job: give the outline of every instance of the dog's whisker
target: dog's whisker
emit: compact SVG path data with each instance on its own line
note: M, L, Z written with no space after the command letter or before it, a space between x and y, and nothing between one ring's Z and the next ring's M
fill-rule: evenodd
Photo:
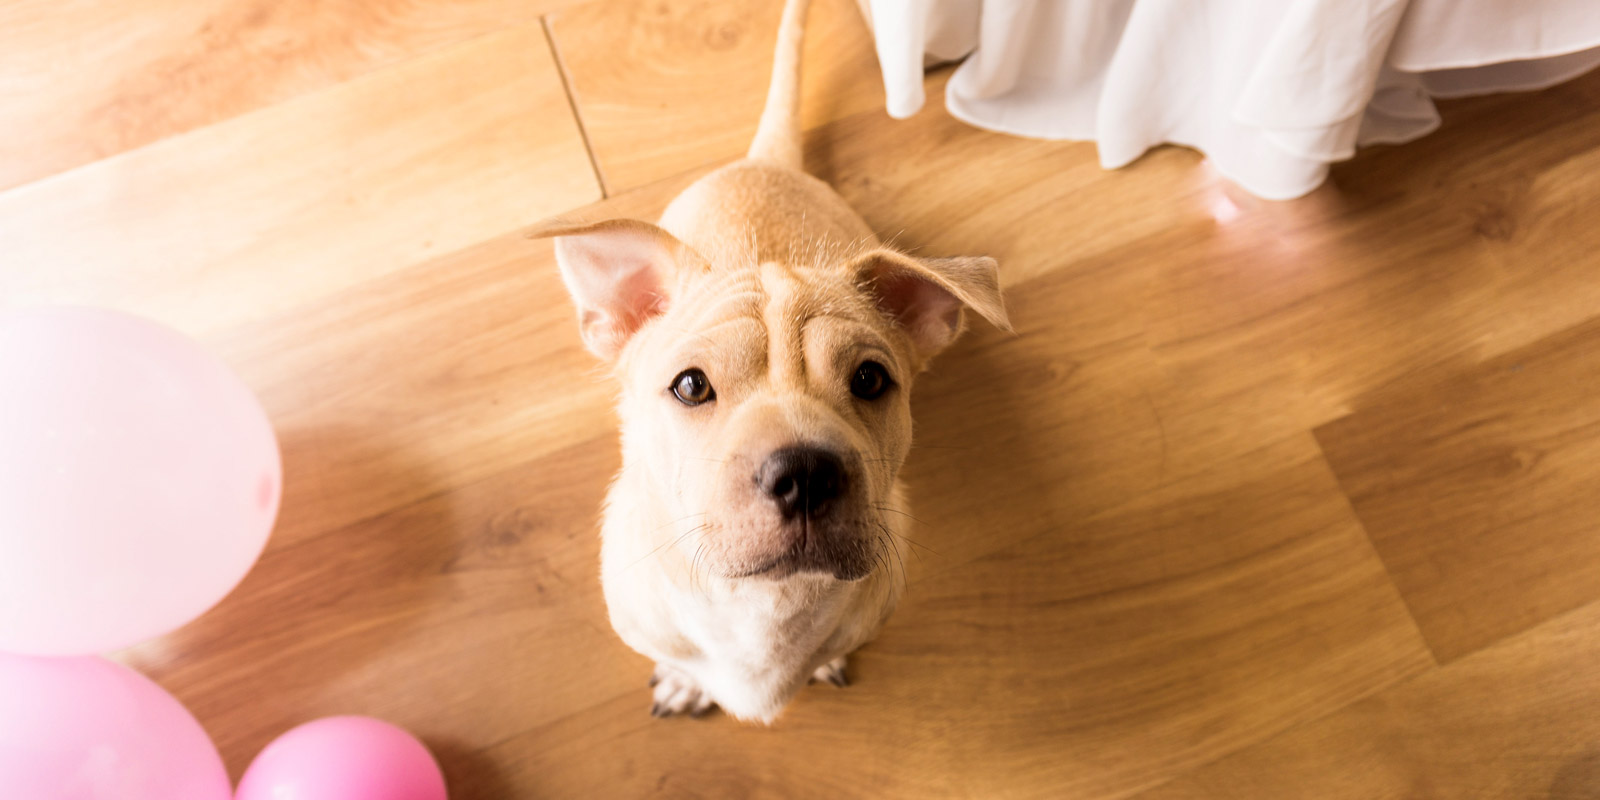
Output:
M920 548L938 556L943 557L941 553L905 535L885 526L885 530L893 537L900 539L915 547ZM916 517L902 510L884 506L873 506L876 510L897 513L909 518L921 524L926 524ZM917 554L919 559L921 554Z
M945 557L941 553L934 549L901 534L895 533L891 531L891 535L899 539L904 541L908 544L926 551L941 558ZM918 551L913 550L914 554ZM920 553L917 557L920 558Z
M699 576L706 548L706 544L702 541L697 548L695 556L691 564L691 591L695 592L697 585L708 599L709 597L709 573L704 581L699 580Z
M896 533L892 531L887 531L891 537L905 542L915 548L911 551L921 564L922 555L919 550L924 550L936 556L944 557L941 553L923 544L901 534Z
M710 512L696 512L660 525L651 531L653 533L667 527L681 523L698 516L706 516Z
M911 520L919 525L928 525L928 523L924 522L909 512L889 506L874 506L874 510L885 510L894 514L898 514ZM898 531L890 530L891 535L922 548L935 555L939 555L938 551L919 542L903 533L898 533Z
M695 594L697 582L697 568L700 552L700 548L697 544L695 552L691 556L689 563L689 585L691 596Z
M893 540L889 539L890 548L884 554L883 559L886 565L889 565L888 554L892 552L895 557L895 563L899 568L899 573L901 589L904 590L907 584L908 578L903 560L900 555L898 546L894 544ZM891 568L891 577L894 571Z
M927 523L906 511L896 508L888 506L882 506L874 505L873 508L880 511L896 513L911 519L921 525L927 525Z
M908 583L908 574L904 563L903 556L898 545L894 540L898 535L886 525L879 523L879 527L890 536L886 540L889 544L900 566L901 582L902 588L906 587Z
M901 571L902 585L903 590L908 586L909 578L908 572L903 558L903 554L897 544L894 544L892 538L890 543L894 545L894 551Z
M691 592L698 594L703 588L700 574L702 563L705 553L706 545L704 541L697 544L695 552L690 565Z
M894 533L890 530L890 545L894 550L894 558L897 558L901 564L901 577L906 573L906 556L899 546L899 542L894 541ZM912 550L912 554L917 558L917 563L922 563L922 554L918 554L917 550Z
M709 528L709 523L703 523L686 531L674 539L664 542L637 560L629 564L625 569L629 569L657 554L659 552L669 546L675 546L689 536Z
M655 555L667 546L674 546L686 538L699 530L702 530L704 526L700 526L686 532L675 539L658 546L641 558L628 566L630 568L645 560Z
M888 555L890 549L884 548L879 548L876 558L890 578L892 580L897 580L903 587L904 581L904 575L897 576L894 567L894 563L890 561Z

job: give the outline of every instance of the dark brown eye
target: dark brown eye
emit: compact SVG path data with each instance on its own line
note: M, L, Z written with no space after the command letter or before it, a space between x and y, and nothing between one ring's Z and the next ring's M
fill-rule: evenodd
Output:
M672 393L679 401L688 406L697 406L715 398L715 394L707 377L700 369L693 368L684 371L675 377L671 386Z
M866 361L859 366L852 377L850 388L852 393L857 397L866 400L874 400L883 395L891 385L890 379L886 368L874 361Z

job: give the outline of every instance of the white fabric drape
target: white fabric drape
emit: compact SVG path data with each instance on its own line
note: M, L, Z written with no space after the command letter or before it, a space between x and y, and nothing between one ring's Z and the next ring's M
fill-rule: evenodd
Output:
M869 0L890 115L905 118L923 106L922 72L925 61L965 59L947 84L946 101L951 114L976 126L1036 138L1096 140L1102 165L1111 169L1130 163L1149 148L1167 142L1197 147L1225 175L1257 195L1281 200L1306 194L1324 180L1330 162L1349 158L1360 144L1409 141L1435 130L1440 120L1430 98L1541 88L1569 79L1600 64L1600 0Z

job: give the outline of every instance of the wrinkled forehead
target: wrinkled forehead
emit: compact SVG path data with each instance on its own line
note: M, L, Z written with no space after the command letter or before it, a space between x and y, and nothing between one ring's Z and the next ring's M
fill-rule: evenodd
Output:
M663 369L732 367L768 373L771 377L804 376L808 369L835 358L848 359L863 351L877 352L879 358L903 364L907 356L889 324L872 302L842 270L788 267L774 262L740 269L710 271L682 285L666 313L649 328L638 352L641 357L660 363Z

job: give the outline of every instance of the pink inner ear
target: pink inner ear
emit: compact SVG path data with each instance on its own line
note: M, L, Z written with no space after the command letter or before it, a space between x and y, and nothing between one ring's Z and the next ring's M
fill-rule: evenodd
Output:
M665 312L667 304L660 277L648 264L642 264L630 271L617 274L613 283L608 287L611 295L603 305L615 313L620 335L625 337L633 334L650 318Z
M933 282L905 270L889 270L878 276L874 283L879 308L895 318L907 331L920 348L932 350L947 344L960 322L961 301Z
M667 283L676 267L674 253L666 233L638 223L556 238L555 248L563 279L580 310L580 322L585 340L590 349L603 357L614 357L625 343L650 319L666 310L669 294Z

